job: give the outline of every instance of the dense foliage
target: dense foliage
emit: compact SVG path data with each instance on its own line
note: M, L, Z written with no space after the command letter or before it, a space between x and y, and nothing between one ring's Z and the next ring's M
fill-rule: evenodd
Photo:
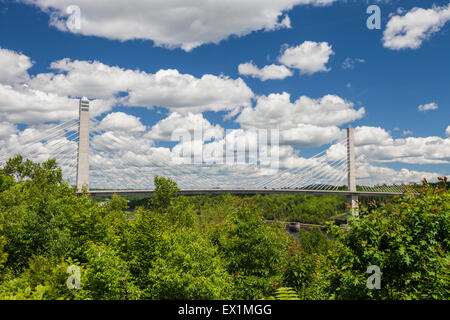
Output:
M346 200L345 196L338 196L328 195L324 196L306 195L291 195L281 194L277 195L273 194L263 195L260 194L252 196L244 196L244 199L252 200L260 211L263 217L267 220L272 220L295 221L307 224L315 224L322 225L331 218L341 213L346 213ZM200 195L189 198L199 215L203 215L216 209L221 203L227 199L227 195ZM148 199L144 196L128 196L130 208L135 208L139 206L144 206L148 207Z
M424 181L423 185L406 191L404 197L396 199L388 205L378 206L375 202L368 208L362 208L359 217L350 219L349 224L352 228L347 232L334 228L335 237L343 246L341 253L336 257L331 286L337 293L337 298L377 298L400 299L448 299L450 295L450 233L450 194L447 189L446 180L442 179L442 184L433 186ZM367 277L365 273L368 265L378 265L382 272L382 285L380 290L360 291L361 283L365 282Z
M359 217L351 218L345 229L329 224L334 240L330 240L316 227L310 232L301 230L297 239L286 232L280 224L266 222L268 211L274 218L300 215L309 222L322 223L335 213L342 200L337 197L258 196L254 197L221 196L193 198L177 196L177 184L162 177L155 177L156 194L147 202L130 210L126 199L115 196L103 202L96 201L87 195L78 196L63 180L57 164L51 160L41 164L25 161L20 156L10 160L0 171L0 299L271 299L449 299L449 237L450 197L445 182L431 186L425 182L421 187L407 189L404 196L385 204L372 203L366 208L361 208ZM381 290L366 288L367 269L372 264L381 268ZM80 287L69 289L67 284L73 273L67 273L69 266L78 266L80 273Z

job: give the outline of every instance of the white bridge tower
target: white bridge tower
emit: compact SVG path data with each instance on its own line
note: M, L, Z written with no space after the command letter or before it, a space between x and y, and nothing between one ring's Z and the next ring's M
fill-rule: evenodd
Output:
M79 120L78 141L77 164L77 172L76 179L77 191L81 192L84 186L89 190L89 139L90 141L89 132L89 100L84 96L79 103Z
M353 215L357 215L358 202L358 195L356 194L356 174L355 161L354 138L354 130L350 125L347 129L347 155L348 177L348 191L355 193L347 196L347 201L351 207L351 212Z

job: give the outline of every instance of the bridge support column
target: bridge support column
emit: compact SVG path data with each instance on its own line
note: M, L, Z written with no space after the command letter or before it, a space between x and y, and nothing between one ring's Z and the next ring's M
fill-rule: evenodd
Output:
M79 107L79 123L78 142L77 165L77 174L76 179L77 191L81 192L84 186L89 190L89 100L84 97L80 100Z
M351 208L350 211L353 216L357 216L358 214L358 195L354 194L356 195L351 195L347 196L347 202Z
M356 192L356 181L355 162L354 139L354 130L350 125L347 129L347 155L348 177L348 190L351 192ZM351 207L351 211L352 215L358 215L358 197L355 193L347 197L347 201Z

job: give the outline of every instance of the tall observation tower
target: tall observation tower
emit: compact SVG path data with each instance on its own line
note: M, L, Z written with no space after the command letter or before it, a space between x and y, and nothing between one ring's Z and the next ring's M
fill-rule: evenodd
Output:
M79 122L78 143L77 166L77 174L76 179L77 191L81 192L83 187L86 186L87 190L89 190L89 100L84 96L79 103Z

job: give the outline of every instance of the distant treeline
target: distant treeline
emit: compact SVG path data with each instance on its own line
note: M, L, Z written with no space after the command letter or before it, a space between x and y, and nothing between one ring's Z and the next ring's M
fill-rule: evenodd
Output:
M348 211L346 196L324 195L306 195L300 194L296 195L280 194L273 194L263 195L260 194L251 196L225 195L209 195L183 196L196 207L197 215L201 215L218 209L226 198L242 198L254 201L256 205L263 213L264 219L271 220L296 221L302 223L322 225L331 218L339 216L345 216ZM138 207L143 207L149 210L150 196L127 196L129 211L135 210ZM363 206L373 201L380 203L389 201L389 199L381 197L360 197L359 201ZM102 201L107 198L99 197L95 197L95 201Z
M307 224L311 224L324 225L327 221L334 220L340 223L344 222L349 211L346 196L330 195L281 194L268 194L266 195L259 194L255 195L210 195L180 196L193 205L199 217L220 210L221 204L230 199L241 199L252 200L261 211L265 220L271 220L294 221ZM128 203L128 210L133 211L140 207L150 209L150 196L126 196ZM392 198L368 196L359 197L359 203L363 206L368 206L372 203L382 204L386 204L390 202ZM96 201L104 201L107 197L92 197ZM432 186L436 186L438 183L428 183ZM449 189L450 187L450 182L446 182ZM421 187L418 183L415 187ZM342 191L347 187L343 186Z

